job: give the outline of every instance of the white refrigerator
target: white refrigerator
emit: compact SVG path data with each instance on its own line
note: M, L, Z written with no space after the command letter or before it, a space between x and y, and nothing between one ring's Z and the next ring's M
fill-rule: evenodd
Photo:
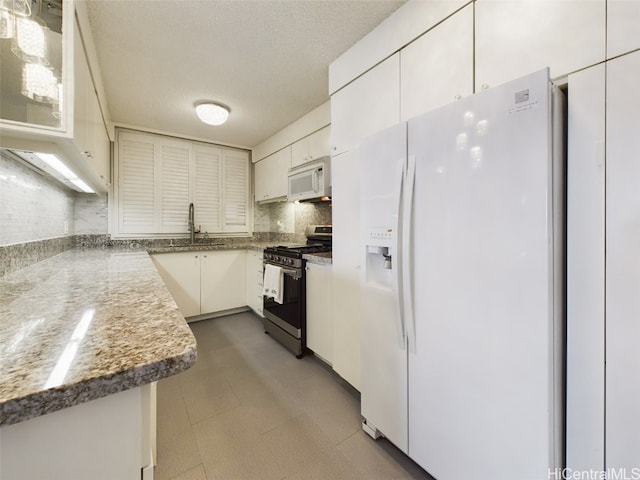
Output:
M481 92L415 118L365 139L360 148L362 245L362 368L361 403L364 430L374 437L385 436L438 480L540 480L563 465L564 231L562 129L560 92L551 86L547 69Z

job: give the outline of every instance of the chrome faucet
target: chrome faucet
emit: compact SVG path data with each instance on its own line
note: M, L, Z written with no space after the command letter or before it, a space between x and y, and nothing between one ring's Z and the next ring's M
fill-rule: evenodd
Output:
M189 207L189 224L190 242L191 244L195 244L195 234L200 232L200 229L196 230L195 225L194 204L190 202Z

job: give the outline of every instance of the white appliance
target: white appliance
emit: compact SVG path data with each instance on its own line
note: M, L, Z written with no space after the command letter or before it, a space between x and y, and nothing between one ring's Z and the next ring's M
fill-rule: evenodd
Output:
M438 480L538 480L563 463L563 245L563 162L554 160L554 139L562 139L562 129L553 130L551 99L562 96L551 87L547 69L482 92L397 125L365 140L360 146L361 210L363 230L362 311L362 403L363 427L372 437L385 436Z
M304 163L288 170L288 193L287 197L289 201L297 201L317 199L331 196L330 157L326 156Z

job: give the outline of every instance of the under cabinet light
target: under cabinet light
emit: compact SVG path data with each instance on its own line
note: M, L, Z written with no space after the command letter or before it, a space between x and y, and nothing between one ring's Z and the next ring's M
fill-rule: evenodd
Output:
M57 155L42 153L35 153L36 156L64 177L64 178L72 183L86 193L96 193L56 156Z
M96 193L70 169L54 154L37 153L35 155L47 164L76 186L86 193Z

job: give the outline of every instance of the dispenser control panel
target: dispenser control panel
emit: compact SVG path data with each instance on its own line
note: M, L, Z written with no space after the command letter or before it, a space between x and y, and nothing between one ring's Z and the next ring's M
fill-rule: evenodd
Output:
M395 239L395 233L392 228L384 227L369 228L367 232L366 241L367 245L374 246L390 246L394 243Z

